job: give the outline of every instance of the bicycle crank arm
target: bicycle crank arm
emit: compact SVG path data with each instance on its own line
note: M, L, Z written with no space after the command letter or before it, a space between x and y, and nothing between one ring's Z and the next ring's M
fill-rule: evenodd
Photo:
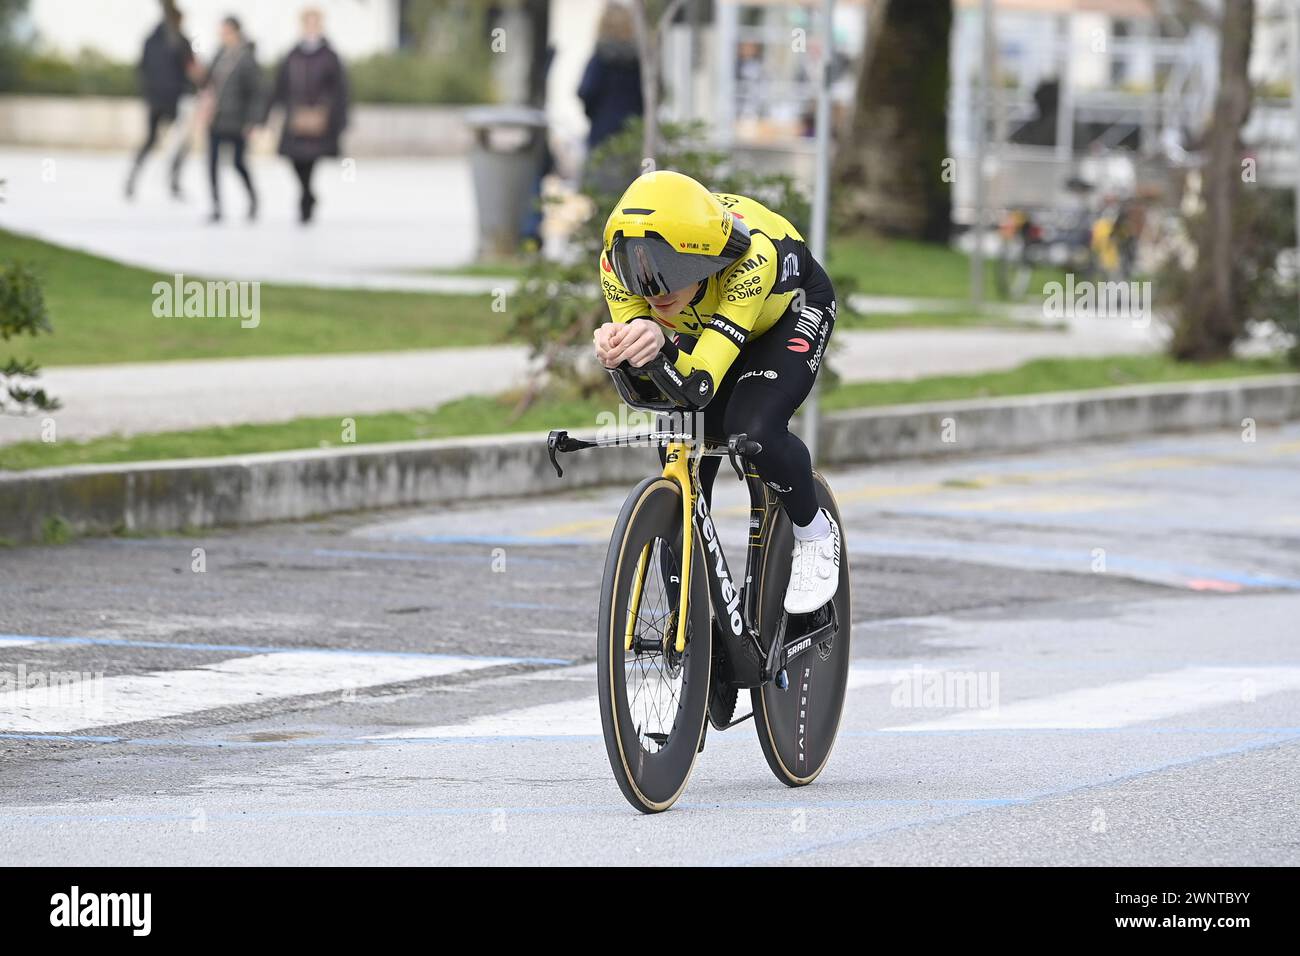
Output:
M838 619L834 604L829 605L829 621L793 639L787 640L785 636L788 624L788 616L784 611L776 640L772 643L773 651L768 655L769 679L775 678L788 668L789 664L828 638L833 638L838 632ZM779 653L774 649L779 648Z

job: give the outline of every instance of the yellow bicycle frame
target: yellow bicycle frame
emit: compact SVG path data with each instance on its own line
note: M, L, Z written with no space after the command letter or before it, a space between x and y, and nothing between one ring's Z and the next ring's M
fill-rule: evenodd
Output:
M691 447L681 441L668 444L665 454L664 478L675 482L681 490L683 507L683 536L678 617L676 624L675 649L679 655L686 649L686 632L689 608L690 579L693 554L693 516L695 504L695 488L693 469L698 466L698 456L692 456ZM634 625L639 609L649 556L648 543L640 555L633 584L625 635L625 650L632 650Z

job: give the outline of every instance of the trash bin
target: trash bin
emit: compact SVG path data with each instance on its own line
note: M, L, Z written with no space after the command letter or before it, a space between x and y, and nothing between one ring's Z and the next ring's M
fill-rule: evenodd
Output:
M537 188L545 156L546 118L542 110L520 106L499 106L471 109L463 116L474 132L474 144L471 154L472 171L479 219L479 258L504 257L517 252L522 222L539 198Z

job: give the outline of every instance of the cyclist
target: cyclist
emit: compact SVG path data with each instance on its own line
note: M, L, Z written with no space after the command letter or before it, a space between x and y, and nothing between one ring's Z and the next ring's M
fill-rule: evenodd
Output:
M792 614L812 613L834 597L839 578L840 530L830 514L817 505L810 455L804 443L788 429L789 420L812 388L835 322L836 306L832 283L795 228L783 217L746 196L712 193L691 177L669 171L655 171L638 177L619 200L605 226L599 278L612 320L600 326L594 335L597 358L609 369L627 362L634 370L657 364L671 381L673 402L687 409L703 409L705 434L715 438L743 432L762 447L752 459L760 476L779 496L794 526L793 564L784 606ZM721 459L712 456L701 463L701 482L708 499Z

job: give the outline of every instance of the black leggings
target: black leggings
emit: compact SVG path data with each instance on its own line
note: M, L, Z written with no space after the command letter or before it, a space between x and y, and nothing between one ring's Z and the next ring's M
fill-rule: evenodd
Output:
M315 199L311 186L311 181L316 159L300 160L294 159L292 164L300 186L300 205L305 207L314 203Z
M703 413L705 436L724 442L731 435L743 433L761 445L763 450L752 459L760 476L780 497L790 519L800 526L811 524L818 511L810 454L805 444L787 428L790 420L810 392L835 323L836 305L833 287L821 266L814 262L803 292L802 311L793 306L768 331L746 343ZM722 459L706 457L700 464L701 483L710 504L712 487ZM687 351L694 341L682 337L678 346Z
M138 151L134 160L131 176L133 182L147 157L157 143L160 127L164 124L170 124L176 122L176 112L150 107L147 138ZM171 165L171 183L174 189L178 187L180 170L188 150L189 138L187 136L182 138L173 157Z
M209 138L209 174L214 210L220 211L220 195L218 171L220 148L223 144L230 144L233 148L233 165L243 182L251 205L256 205L257 198L251 177L245 163L246 138L241 134L219 133L212 131Z

